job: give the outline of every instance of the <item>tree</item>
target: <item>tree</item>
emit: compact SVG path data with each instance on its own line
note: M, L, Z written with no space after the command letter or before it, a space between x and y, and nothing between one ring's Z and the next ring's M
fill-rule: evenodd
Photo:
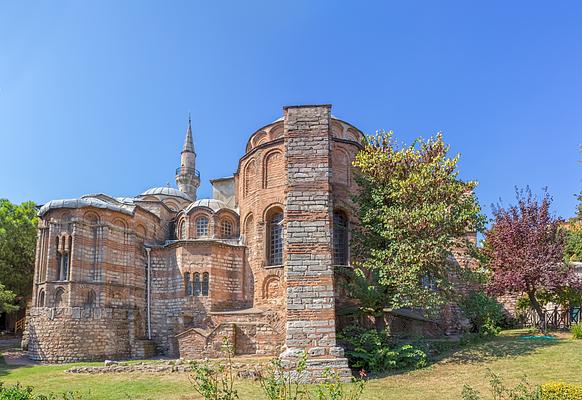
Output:
M10 301L13 302L17 297L23 299L31 296L35 256L37 222L37 211L33 202L25 202L18 206L5 199L0 199L0 284L4 287L0 292L2 300L11 298L2 296L2 290L12 292L16 296Z
M360 189L354 200L359 208L360 227L355 230L352 244L356 266L365 271L373 271L372 280L368 280L368 297L381 296L384 307L395 308L423 306L427 311L441 304L451 293L450 276L459 265L451 261L451 250L471 245L465 238L468 232L474 232L482 228L485 221L473 191L476 186L474 181L465 182L459 179L457 165L460 156L448 157L449 146L444 143L441 133L426 140L419 138L409 145L398 145L391 132L381 132L365 140L364 147L356 156L354 165L359 171L356 176ZM359 276L371 276L362 271Z
M541 330L545 332L545 315L540 300L540 296L559 292L573 283L572 268L563 262L564 233L560 226L562 221L550 213L551 198L546 191L540 201L533 197L528 187L525 191L516 190L517 204L506 208L499 206L493 208L494 221L490 230L486 232L484 250L489 256L489 267L492 273L488 288L489 292L496 295L525 293L539 317Z
M564 249L566 261L573 261L578 262L582 261L582 190L577 197L579 202L577 206L577 212L575 216L569 220L564 226L566 237L565 249ZM580 150L582 151L582 146Z

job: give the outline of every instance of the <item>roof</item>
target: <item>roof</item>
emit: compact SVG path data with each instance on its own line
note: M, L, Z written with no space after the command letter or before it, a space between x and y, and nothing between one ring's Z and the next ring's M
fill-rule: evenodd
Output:
M156 188L151 188L142 193L141 196L150 195L160 195L178 197L187 200L192 201L192 198L187 194L177 189L169 187L154 187Z
M94 197L91 194L77 199L66 199L49 201L40 208L38 215L42 216L52 209L71 208L96 207L94 208L107 209L123 213L129 215L133 215L136 206L128 203L117 201L107 201Z
M227 204L220 200L214 199L199 199L188 206L185 210L186 213L188 213L195 208L199 207L203 207L210 208L214 213L222 209L228 209L232 211L236 211L227 205Z

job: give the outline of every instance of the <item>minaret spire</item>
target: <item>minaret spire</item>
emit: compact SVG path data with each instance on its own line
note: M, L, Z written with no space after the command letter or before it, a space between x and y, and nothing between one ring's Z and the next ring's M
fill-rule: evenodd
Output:
M193 200L196 200L196 191L200 184L200 179L199 174L195 167L196 157L193 142L191 122L191 117L189 112L188 121L188 126L184 143L181 155L181 165L176 172L176 183L181 191L191 196Z

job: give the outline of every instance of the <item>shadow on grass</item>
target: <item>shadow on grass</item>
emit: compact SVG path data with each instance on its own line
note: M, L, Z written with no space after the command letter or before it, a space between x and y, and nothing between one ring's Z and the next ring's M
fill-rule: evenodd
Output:
M457 344L450 343L450 348L441 351L436 354L429 356L427 368L437 363L464 364L476 364L495 360L503 358L523 356L535 353L538 349L550 347L561 344L561 339L549 340L527 340L521 339L517 336L497 336L497 337L486 339L480 339L466 344L456 343ZM396 376L410 372L416 369L401 369L403 370L389 371L381 373L373 374L372 378L382 378L390 376Z

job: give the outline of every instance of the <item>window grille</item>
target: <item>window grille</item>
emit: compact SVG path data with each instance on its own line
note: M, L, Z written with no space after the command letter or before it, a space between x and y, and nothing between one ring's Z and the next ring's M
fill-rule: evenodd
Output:
M200 296L201 294L202 289L201 287L200 274L198 273L194 273L194 287L193 292L194 290L194 296Z
M221 237L224 238L230 238L232 235L233 229L231 221L225 220L221 222Z
M197 237L201 237L208 236L208 219L205 217L201 217L196 220L196 231Z
M344 212L340 211L334 211L333 216L333 253L334 265L348 265L348 221Z
M204 274L203 272L202 289L201 287L202 296L208 296L209 292L209 273L205 272Z
M268 249L268 261L269 265L283 265L283 213L277 213L271 217L269 222Z

